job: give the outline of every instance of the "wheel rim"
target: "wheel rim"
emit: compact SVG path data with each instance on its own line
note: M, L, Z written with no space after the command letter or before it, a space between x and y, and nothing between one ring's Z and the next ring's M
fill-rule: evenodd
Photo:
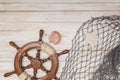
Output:
M20 76L24 71L23 67L22 66L22 60L27 51L31 50L32 49L41 49L41 43L37 41L35 42L31 42L23 46L18 52L15 58L15 60L14 64L17 75ZM38 80L50 80L55 77L56 74L58 69L59 63L58 64L58 59L56 55L51 55L50 58L52 65L50 66L52 66L49 73L47 73L47 75L43 77L39 78L36 79Z

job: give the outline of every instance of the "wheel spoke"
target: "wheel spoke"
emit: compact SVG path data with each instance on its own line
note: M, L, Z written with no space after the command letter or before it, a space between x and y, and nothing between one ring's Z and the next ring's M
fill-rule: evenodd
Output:
M30 61L34 58L26 53L25 57L26 56Z
M46 62L51 59L50 58L49 56L48 58L44 59L41 60L42 63Z
M9 72L5 74L4 73L4 77L7 77L11 75L16 73L16 71L11 71L13 72Z
M37 69L34 69L32 80L33 78L33 80L36 79L37 71Z
M39 59L40 59L40 50L37 50L36 58Z
M40 67L41 70L46 72L47 73L51 71L48 70L43 66Z
M14 42L10 41L9 44L18 50L21 48L16 44Z
M26 66L25 65L24 70L26 69L28 69L32 68L31 64L30 64Z
M57 54L58 57L64 54L70 53L69 52L69 50L65 50Z
M39 34L40 36L39 37L39 41L42 41L42 37L44 32L43 30L40 30Z

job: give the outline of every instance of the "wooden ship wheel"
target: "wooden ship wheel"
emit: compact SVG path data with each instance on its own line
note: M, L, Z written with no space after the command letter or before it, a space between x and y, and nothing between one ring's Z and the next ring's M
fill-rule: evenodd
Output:
M58 70L59 64L58 57L61 55L65 54L69 52L69 50L65 50L59 53L56 53L55 49L51 46L45 42L42 41L42 37L44 32L43 30L40 30L39 35L40 33L39 37L40 36L38 41L36 41L30 42L21 47L18 47L15 43L11 41L9 44L15 48L17 49L17 53L14 60L14 66L15 70L11 72L4 74L5 77L7 77L13 74L17 74L17 76L18 76L20 80L58 80L60 79L56 77L56 74ZM28 54L28 50L29 51L33 49L36 49L37 50L36 57L34 58ZM23 57L27 57L28 59L29 61L30 59L30 64L26 66L23 66L22 63ZM48 62L46 61L51 60L51 67L49 71L45 66L44 68L43 63ZM46 73L46 75L42 77L39 77L38 79L37 74L39 69L40 69ZM41 59L40 56L40 51L42 51L46 53L49 57L44 59ZM32 76L25 71L27 69L31 69L29 68L33 68L33 74Z

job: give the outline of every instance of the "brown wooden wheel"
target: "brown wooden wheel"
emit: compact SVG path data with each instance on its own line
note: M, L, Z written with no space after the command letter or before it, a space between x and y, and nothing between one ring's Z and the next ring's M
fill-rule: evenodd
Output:
M59 53L56 54L56 52L54 48L48 44L42 41L43 31L44 30L40 30L40 36L39 41L34 41L26 44L22 47L21 48L17 46L14 42L10 42L10 45L16 48L18 52L17 52L14 62L15 71L10 72L5 74L4 76L7 77L14 73L16 73L18 76L20 80L53 80L51 79L59 80L56 76L56 74L58 70L59 64L58 57L61 55L65 54L69 52L69 50L64 50L63 52ZM51 69L49 70L45 69L47 68L43 66L43 63L49 61L47 60L51 60L52 66L51 64ZM38 78L37 75L36 77L38 69L40 69L45 72L46 72L46 75L42 77ZM35 49L37 50L36 57L34 58L28 54L28 51L32 50L30 49ZM30 59L30 64L26 66L23 66L22 63L23 57L27 57L28 59L29 61ZM48 54L49 57L45 59L40 59L40 51L44 51L47 55ZM33 68L34 71L33 72L34 75L32 76L28 74L25 70L27 69L31 69L29 68Z

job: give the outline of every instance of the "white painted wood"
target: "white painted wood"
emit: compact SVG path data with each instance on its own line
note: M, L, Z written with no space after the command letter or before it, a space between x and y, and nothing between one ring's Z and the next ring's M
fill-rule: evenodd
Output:
M17 12L21 11L22 12L35 12L33 11L38 12L61 12L59 11L66 12L79 12L77 11L83 12L94 11L92 12L97 11L113 11L118 10L116 11L120 10L120 3L95 3L97 4L91 3L86 3L82 4L0 4L0 11L5 12L3 11L7 12L8 11L15 12L19 11Z
M15 75L13 75L7 78L3 77L3 75L6 71L7 72L14 70L14 58L17 51L12 47L8 44L11 40L16 42L19 46L23 46L26 43L31 41L38 40L38 32L40 29L44 29L45 30L44 39L47 42L49 42L48 39L49 36L52 31L59 31L62 35L63 38L62 39L61 43L58 45L54 45L50 43L56 50L58 52L59 52L65 49L70 49L72 44L72 40L77 30L83 22L84 22L92 17L111 15L119 15L120 13L120 0L0 0L0 80L18 80L17 76ZM62 73L62 67L63 67L65 63L65 59L67 55L66 55L59 57L60 63L60 67L57 75L59 78L61 71ZM24 59L24 63L28 63L28 61Z
M91 12L87 11L89 12L1 12L0 15L0 22L21 22L19 23L24 22L53 22L51 23L56 22L68 22L72 23L73 22L77 22L86 21L86 20L91 18L92 17L102 16L105 15L105 16L108 15L119 15L119 11L109 11L105 12L107 11L101 12Z
M58 31L60 32L62 36L62 40L59 46L58 45L54 45L50 44L55 47L56 50L63 50L63 47L62 46L64 45L64 48L70 48L70 47L69 43L70 44L72 39L74 36L76 32L79 27L78 25L78 27L68 26L63 25L65 26L58 25L60 26L54 25L52 27L52 24L50 28L50 26L48 27L49 26L41 27L34 27L30 29L32 30L26 30L30 28L30 26L27 27L27 26L24 26L23 29L21 27L21 31L19 28L17 29L17 26L16 28L17 30L15 31L16 30L11 30L11 28L8 32L9 27L6 32L6 30L1 31L3 30L0 31L0 33L2 36L1 40L0 41L1 45L0 43L1 47L0 50L5 50L3 49L8 50L14 50L10 47L9 47L8 43L10 42L8 41L12 41L11 40L16 42L17 43L21 46L28 42L38 40L39 35L39 31L40 29L44 29L45 31L44 37L43 39L47 42L49 43L48 39L50 35L51 32L54 31ZM64 43L66 43L66 47L64 44ZM25 27L27 28L25 29L24 27ZM31 35L33 36L28 36ZM67 43L66 41L67 38ZM3 29L2 27L1 29Z
M41 4L46 3L77 3L75 4L80 3L89 3L93 2L91 3L100 2L120 2L120 0L0 0L1 3L43 3Z
M48 29L48 28L52 28L51 32L52 31L61 29L62 32L64 30L62 29L69 31L75 29L77 30L81 25L83 22L77 22L73 23L65 22L61 23L63 22L57 23L49 23L51 22L45 23L41 23L37 22L39 23L35 22L21 22L23 23L17 22L0 22L0 30L1 32L8 31L32 31L30 30L35 31L37 31L35 32L39 31L39 29L49 30ZM48 33L47 31L46 33Z

